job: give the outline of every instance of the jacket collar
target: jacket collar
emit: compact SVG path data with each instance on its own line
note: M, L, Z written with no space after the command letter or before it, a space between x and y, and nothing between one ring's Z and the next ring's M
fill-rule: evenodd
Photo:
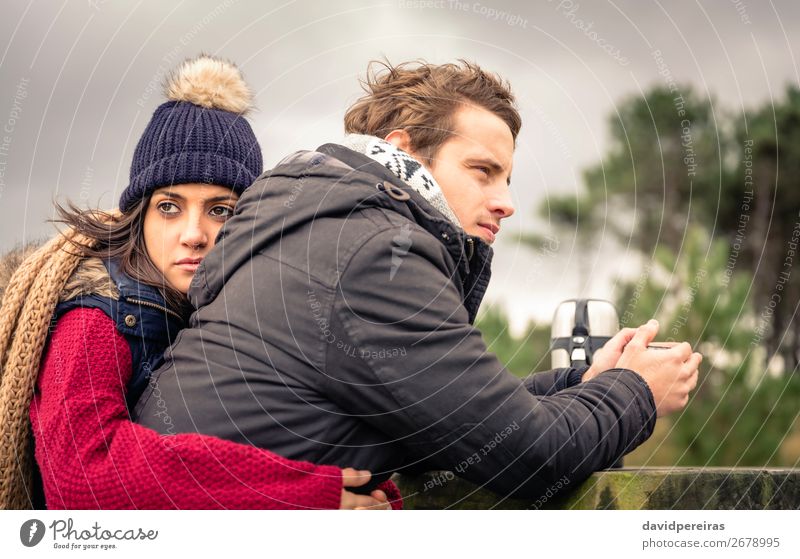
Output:
M185 326L185 319L177 312L169 308L161 292L154 287L143 283L132 278L123 271L119 259L109 258L102 260L111 278L119 292L119 302L127 307L136 308L139 314L147 308L151 314L155 311L154 316L164 316L167 321L167 328L171 331L177 331Z
M166 306L164 299L160 292L152 286L140 282L130 277L122 270L120 260L113 258L106 258L103 262L112 280L118 289L120 296L120 300L138 299L156 305Z
M323 217L346 218L354 209L376 207L399 213L435 237L445 247L456 267L452 281L460 291L471 322L475 317L489 281L492 249L478 237L472 237L449 221L420 195L387 169L367 156L337 144L326 144L314 151L301 151L287 157L263 176L239 198L234 216L226 222L218 236L216 245L199 266L188 296L195 309L211 302L219 293L230 276L252 258L253 253L261 244L273 242L287 232Z
M375 176L407 195L407 200L400 200L394 196L384 196L379 198L386 201L385 207L405 214L409 211L417 224L437 238L445 247L456 264L464 299L464 304L473 323L488 285L491 275L492 248L479 237L469 235L445 217L417 192L385 167L367 156L337 144L329 143L319 147L316 151L334 158L352 168Z

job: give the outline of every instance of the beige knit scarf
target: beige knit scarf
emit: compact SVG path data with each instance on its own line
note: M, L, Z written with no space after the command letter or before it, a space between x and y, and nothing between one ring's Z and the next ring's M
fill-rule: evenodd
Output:
M63 288L82 258L80 247L94 247L96 242L69 229L44 245L23 261L11 278L5 290L0 311L0 509L15 509L32 508L32 472L33 462L29 410L51 319Z

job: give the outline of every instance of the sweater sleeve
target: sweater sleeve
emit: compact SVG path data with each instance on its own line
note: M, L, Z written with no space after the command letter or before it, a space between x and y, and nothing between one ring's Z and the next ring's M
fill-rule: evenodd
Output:
M48 508L85 509L160 509L257 508L272 509L339 508L342 488L340 468L289 460L268 451L199 434L183 434L166 437L130 421L124 395L132 365L128 344L105 314L98 309L78 309L69 312L60 319L50 338L30 412L35 442L35 456L40 469ZM164 408L163 421L169 421L169 410Z
M386 495L393 510L401 510L403 506L403 500L398 487L392 480L386 480L377 486L376 489L382 490Z

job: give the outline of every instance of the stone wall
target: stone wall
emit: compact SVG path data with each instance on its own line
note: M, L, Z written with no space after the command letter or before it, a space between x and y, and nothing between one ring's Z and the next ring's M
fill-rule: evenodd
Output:
M407 509L569 509L584 510L607 509L649 510L690 509L730 510L735 509L800 509L800 469L693 468L620 468L596 473L582 484L570 485L568 481L555 484L548 494L535 501L504 498L457 477L451 472L431 472L418 476L397 475L393 478L400 488Z

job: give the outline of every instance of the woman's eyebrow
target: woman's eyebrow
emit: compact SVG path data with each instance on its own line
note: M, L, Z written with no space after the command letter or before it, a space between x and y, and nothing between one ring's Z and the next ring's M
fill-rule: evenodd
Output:
M230 195L219 195L221 196L217 196L210 198L206 199L203 201L207 203L212 202L227 201L231 201L235 202L237 200Z
M237 201L230 195L220 195L209 198L199 200L203 203L210 203L222 201ZM187 200L183 195L170 191L156 193L165 197L174 198L183 201Z
M183 196L177 193L170 191L161 191L163 192L158 192L154 194L157 195L161 195L166 197L173 198L180 200L184 200L187 199Z

